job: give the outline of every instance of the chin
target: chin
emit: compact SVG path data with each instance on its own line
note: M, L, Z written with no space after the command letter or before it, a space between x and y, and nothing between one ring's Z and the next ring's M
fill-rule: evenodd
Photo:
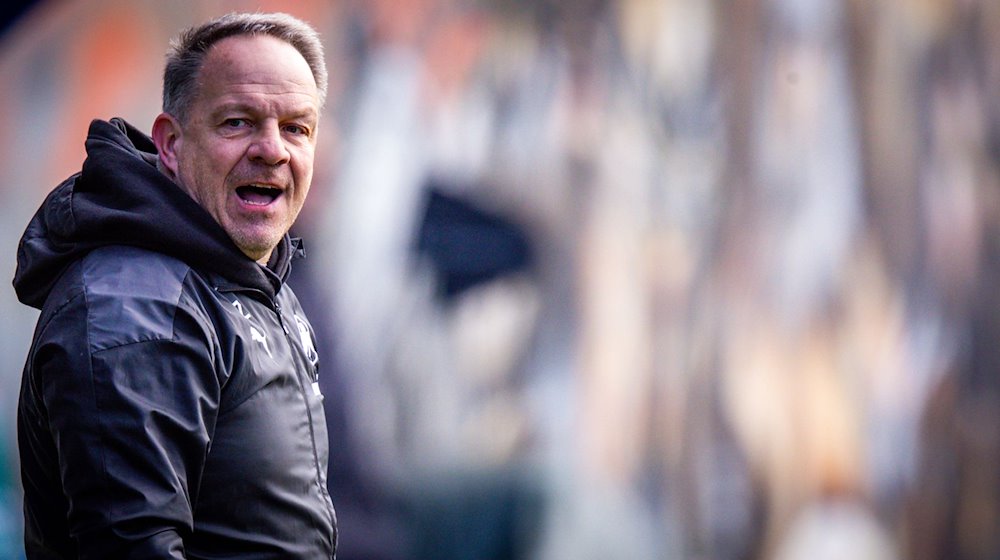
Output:
M258 261L268 255L273 250L277 243L270 245L265 245L257 243L250 244L237 242L236 245L245 255L254 260Z

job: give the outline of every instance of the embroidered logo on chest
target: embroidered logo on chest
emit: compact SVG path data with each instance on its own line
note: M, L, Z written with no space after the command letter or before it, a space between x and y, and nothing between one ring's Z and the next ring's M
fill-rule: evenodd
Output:
M315 348L308 323L301 317L297 314L293 314L297 326L300 341L307 358L314 367L318 364L318 354Z
M249 327L252 340L260 344L269 357L273 358L267 339L263 332L256 327L253 323L253 318L251 314L247 312L240 301L235 298L231 303L235 309L236 308L240 315L250 323Z

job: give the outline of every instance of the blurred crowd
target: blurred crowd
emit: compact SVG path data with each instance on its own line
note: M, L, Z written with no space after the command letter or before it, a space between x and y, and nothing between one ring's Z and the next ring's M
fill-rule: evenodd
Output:
M86 121L123 115L145 130L159 109L159 73L167 37L206 16L239 9L287 10L314 23L326 39L332 83L313 190L295 232L306 239L307 257L291 279L324 339L321 370L331 435L331 488L341 525L341 558L348 560L780 559L980 559L1000 556L1000 299L994 287L1000 282L1000 5L990 0L382 0L164 3L104 0L97 2L40 2L0 38L0 101L8 114L0 131L0 233L12 278L15 242L38 202L56 182L79 167ZM20 529L13 410L33 316L7 290L0 292L1 480L0 553L16 559Z

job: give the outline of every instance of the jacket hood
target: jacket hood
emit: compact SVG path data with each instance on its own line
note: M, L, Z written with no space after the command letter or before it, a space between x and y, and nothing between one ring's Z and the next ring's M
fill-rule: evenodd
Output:
M86 142L87 157L80 172L72 176L53 190L30 221L18 247L14 287L20 302L40 309L59 277L67 267L93 249L107 245L132 245L178 258L197 270L213 273L241 287L259 290L273 299L289 272L291 257L302 252L297 242L285 236L273 252L267 268L263 267L242 253L212 216L156 167L157 153L151 138L117 117L109 121L95 120L91 124Z

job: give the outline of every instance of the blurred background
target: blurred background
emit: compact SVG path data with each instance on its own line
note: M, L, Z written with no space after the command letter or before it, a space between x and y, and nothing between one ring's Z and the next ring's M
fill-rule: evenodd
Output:
M331 80L312 193L294 233L305 237L308 255L291 280L323 340L321 373L331 434L331 489L341 522L341 560L964 559L1000 557L1000 28L1000 4L991 0L417 0L263 1L46 0L7 4L0 39L0 242L7 279L14 277L16 241L45 194L83 162L83 142L90 119L121 116L147 132L160 106L161 69L168 39L182 28L233 10L285 10L311 22L325 36ZM23 556L14 422L19 379L37 312L17 303L8 282L0 302L0 559Z

